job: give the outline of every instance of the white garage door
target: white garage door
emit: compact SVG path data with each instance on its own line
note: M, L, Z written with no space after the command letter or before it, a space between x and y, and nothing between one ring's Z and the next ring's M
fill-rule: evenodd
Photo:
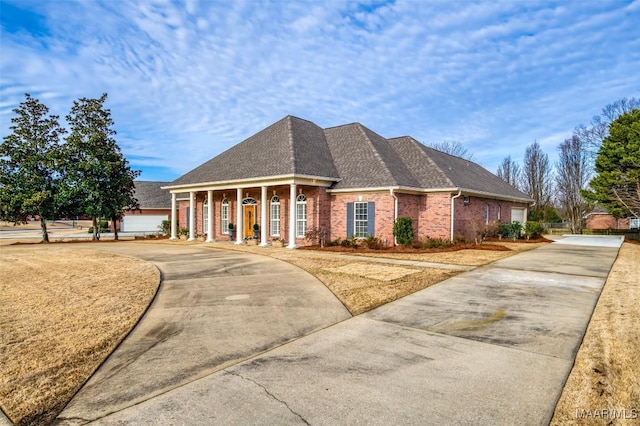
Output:
M167 219L167 215L125 215L121 222L121 232L158 232L161 228L162 221Z
M511 221L513 222L518 221L516 222L524 223L525 221L525 209L523 208L512 208L511 215Z

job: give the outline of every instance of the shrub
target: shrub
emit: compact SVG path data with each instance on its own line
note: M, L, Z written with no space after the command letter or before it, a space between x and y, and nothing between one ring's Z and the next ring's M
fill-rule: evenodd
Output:
M320 229L315 228L309 229L305 234L305 239L314 243L318 244L318 242L321 247L325 247L326 238L328 235L328 231L325 227L318 228Z
M339 237L335 239L331 241L330 241L329 245L332 246L340 246L341 244L341 238Z
M359 246L358 241L357 236L353 235L347 239L343 240L342 239L341 246L343 247L352 248L356 249Z
M511 224L507 222L499 222L497 232L498 235L504 238L509 237L509 236L511 232Z
M525 223L524 232L527 239L535 239L541 237L544 231L544 227L538 222L534 221L529 221Z
M414 230L412 226L412 219L409 217L398 217L394 224L393 230L393 234L399 244L406 246L410 246L412 244L414 237Z
M383 248L384 246L383 242L380 238L373 236L367 236L363 241L366 247L373 250L379 250Z
M110 232L109 223L108 221L100 220L99 222L98 220L99 232L102 233ZM88 228L88 233L93 233L93 226L92 226Z
M521 233L523 227L521 223L517 221L513 221L515 222L511 222L509 236L515 240L516 239L520 238Z
M185 236L189 234L189 229L185 227L179 228L178 235L183 235Z
M450 247L454 244L452 242L446 239L434 238L427 238L427 240L425 241L420 242L419 247L420 248L424 249L441 248L445 248Z
M163 220L160 226L161 232L166 235L170 234L171 230L171 220Z

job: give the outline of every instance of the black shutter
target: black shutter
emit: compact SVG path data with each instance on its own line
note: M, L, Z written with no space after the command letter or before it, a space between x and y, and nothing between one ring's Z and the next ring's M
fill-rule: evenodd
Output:
M370 236L375 236L375 203L373 202L369 202L367 206L367 217L368 221L367 224L367 234Z
M354 233L354 204L355 203L351 202L347 204L347 227L346 225L347 234L346 239L350 238Z
M190 226L190 207L187 207L186 212L186 227L189 228Z

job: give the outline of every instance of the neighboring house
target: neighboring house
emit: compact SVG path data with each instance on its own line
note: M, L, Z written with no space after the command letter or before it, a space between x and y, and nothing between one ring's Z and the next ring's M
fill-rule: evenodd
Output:
M135 197L138 201L139 206L139 210L125 211L122 219L120 223L120 232L156 232L160 230L162 221L170 219L171 215L171 196L167 191L162 188L171 182L147 181L134 181L135 185Z
M358 123L322 129L312 122L291 116L287 116L168 184L179 221L173 220L172 238L176 236L177 226L188 227L190 239L197 234L207 234L208 240L229 238L229 223L235 224L237 243L253 234L253 224L259 224L261 245L278 238L286 240L289 247L310 244L305 239L306 231L322 229L327 231L327 241L339 238L374 236L393 244L393 225L396 218L402 216L412 217L417 239L435 238L452 239L458 233L466 233L473 224L495 221L526 221L530 197L505 182L475 163L429 148L409 136L387 139ZM188 193L188 200L179 200L181 193Z
M597 230L612 229L624 230L633 229L640 229L640 218L624 218L618 219L603 208L598 207L585 216L585 228Z

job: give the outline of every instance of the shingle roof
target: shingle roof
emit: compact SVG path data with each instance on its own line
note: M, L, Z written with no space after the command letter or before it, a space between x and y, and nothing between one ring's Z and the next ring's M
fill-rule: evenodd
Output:
M171 182L149 181L139 181L134 181L135 187L134 197L138 200L139 205L141 209L158 208L164 208L171 209L171 194L166 190L160 188L167 185Z
M287 116L187 173L170 184L179 185L244 179L295 174L332 178L337 180L339 177L334 164L322 129L310 121L291 116Z
M429 148L409 136L386 139L359 123L355 123L324 129L309 121L291 116L287 116L172 182L170 186L246 179L294 174L329 178L338 182L331 188L338 189L397 187L434 190L441 189L460 189L518 199L529 200L528 196L480 166L476 163Z

